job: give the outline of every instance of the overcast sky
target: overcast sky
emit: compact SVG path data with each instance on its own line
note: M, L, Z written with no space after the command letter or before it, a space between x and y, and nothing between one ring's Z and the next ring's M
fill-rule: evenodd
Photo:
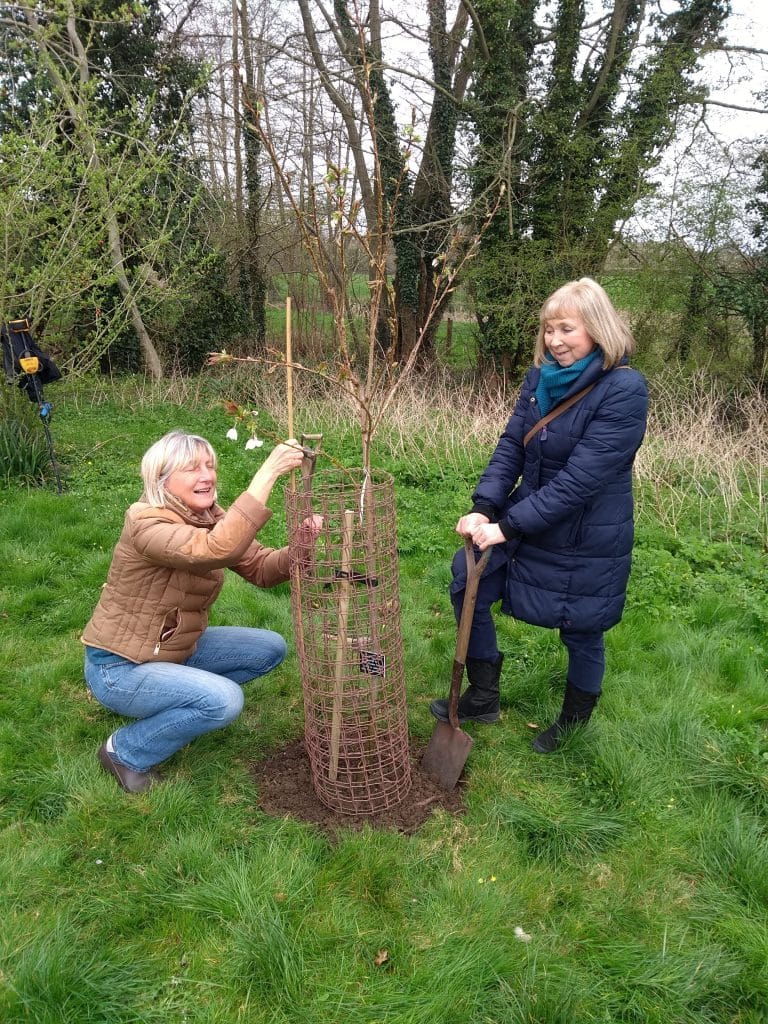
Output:
M742 55L743 64L730 65L726 55L716 54L705 61L705 79L710 85L712 98L739 106L768 108L768 96L760 104L753 94L758 91L768 92L768 58L757 55ZM731 0L733 12L726 30L728 42L732 45L768 49L768 3L764 0ZM711 108L711 118L728 138L754 138L761 135L768 135L768 113L755 114L724 108ZM733 54L733 60L738 62L738 54Z

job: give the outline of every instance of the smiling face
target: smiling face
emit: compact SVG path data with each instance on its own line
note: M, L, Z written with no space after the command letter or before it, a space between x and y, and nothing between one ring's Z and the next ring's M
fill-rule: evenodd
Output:
M204 448L198 448L195 456L190 462L171 473L165 483L165 488L168 492L181 500L189 508L194 511L202 511L211 508L215 500L217 475L214 460Z
M595 343L589 335L581 318L574 314L567 314L545 322L544 329L544 343L548 351L561 367L568 367L586 356L595 349Z

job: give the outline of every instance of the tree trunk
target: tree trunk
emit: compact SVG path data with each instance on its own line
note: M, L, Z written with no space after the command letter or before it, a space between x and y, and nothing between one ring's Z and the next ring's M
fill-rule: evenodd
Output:
M768 344L766 336L768 332L768 324L764 317L758 317L752 324L751 332L753 345L752 364L753 375L759 379L763 377L768 369Z
M445 0L428 0L429 46L435 86L421 164L414 184L410 214L412 227L418 230L419 245L418 262L414 268L417 284L416 305L409 309L406 296L398 293L398 344L396 356L399 363L405 361L415 346L419 345L418 363L424 365L433 362L437 330L450 296L446 294L438 295L436 285L438 268L435 263L444 251L452 224L451 195L459 103L463 98L467 80L459 64L460 44L469 20L467 6L459 4L454 25L448 30Z
M449 296L436 300L434 259L443 252L454 228L451 200L452 176L458 106L467 85L466 69L461 63L461 42L467 25L469 5L460 4L452 30L446 29L446 0L428 0L429 40L435 85L422 162L416 180L412 180L401 147L401 139L382 54L380 4L371 2L364 26L347 0L338 0L325 17L351 73L374 135L377 172L371 176L354 109L346 94L337 87L319 44L307 0L299 0L307 43L325 91L342 116L349 137L367 224L390 226L395 267L394 290L394 317L388 308L389 294L385 294L378 312L377 348L389 352L402 365L418 345L422 363L433 355L435 333ZM380 257L372 259L371 279L377 279ZM376 238L371 236L371 249L377 253ZM395 320L396 336L392 339L390 324Z
M244 179L245 189L244 215L245 233L243 257L246 270L248 286L248 304L256 352L263 352L266 340L266 286L261 239L261 210L262 196L260 166L260 140L252 122L255 117L258 101L252 50L252 41L245 0L239 0L240 28L242 55L245 73L242 98L244 109L244 148L245 158Z

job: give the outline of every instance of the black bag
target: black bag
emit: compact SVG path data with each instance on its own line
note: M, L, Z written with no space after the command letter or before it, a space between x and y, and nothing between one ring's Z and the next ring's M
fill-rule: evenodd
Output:
M11 384L18 379L18 386L26 392L30 401L40 402L42 393L41 386L60 379L62 375L51 358L44 353L35 343L27 319L20 319L3 324L0 330L0 339L2 343L4 371L7 383Z

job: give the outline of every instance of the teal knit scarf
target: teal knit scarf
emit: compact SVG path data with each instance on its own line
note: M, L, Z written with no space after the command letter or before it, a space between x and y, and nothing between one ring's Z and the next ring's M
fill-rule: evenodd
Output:
M552 407L558 403L566 393L574 382L592 361L602 354L599 348L595 348L591 353L567 367L562 367L556 362L545 361L541 364L539 381L535 393L540 412L542 416L546 415Z

